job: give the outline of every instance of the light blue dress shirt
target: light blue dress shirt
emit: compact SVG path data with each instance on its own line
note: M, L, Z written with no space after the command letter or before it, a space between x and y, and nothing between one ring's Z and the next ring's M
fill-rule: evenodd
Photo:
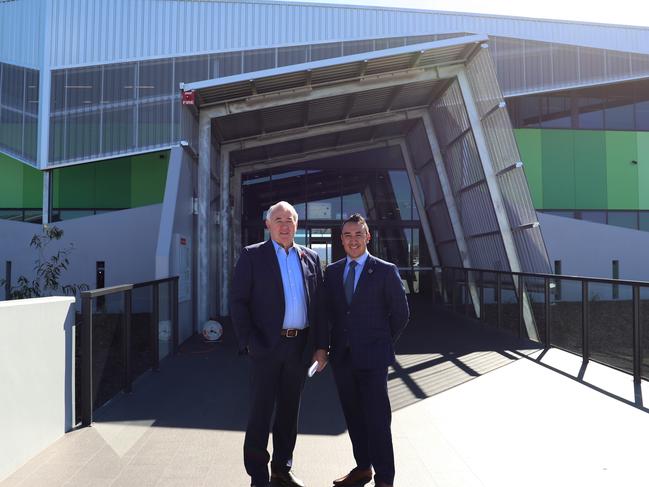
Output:
M295 246L291 247L287 253L285 249L274 241L272 241L275 248L277 258L281 274L284 293L285 305L285 311L283 323L283 329L302 329L308 326L307 311L304 283L299 255Z
M357 285L362 272L364 266L369 255L369 253L366 249L365 253L356 259L351 259L348 255L346 259L346 263L343 275L343 285L345 281L350 268L349 264L353 260L355 260L357 264L355 269L355 273L354 290L355 291Z

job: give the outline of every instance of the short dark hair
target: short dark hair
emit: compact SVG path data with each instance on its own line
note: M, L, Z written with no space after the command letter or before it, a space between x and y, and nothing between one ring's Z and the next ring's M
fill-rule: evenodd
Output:
M341 228L344 228L345 224L350 223L358 223L362 225L367 233L369 233L369 227L365 219L362 215L358 213L355 213L351 215L345 220L344 220Z

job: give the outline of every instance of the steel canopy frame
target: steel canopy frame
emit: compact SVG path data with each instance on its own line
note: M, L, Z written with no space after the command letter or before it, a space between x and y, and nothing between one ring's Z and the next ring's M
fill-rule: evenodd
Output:
M434 264L448 265L438 250L444 239L434 231L434 222L427 210L433 202L433 188L422 187L423 195L419 193L418 180L423 170L431 172L441 186L452 235L464 267L473 267L476 248L469 246L466 224L456 203L445 164L458 164L457 159L447 161L431 118L432 103L448 91L451 82L459 82L464 99L461 109L468 113L469 125L467 129L475 140L481 164L485 168L483 182L488 190L492 209L498 216L498 227L492 230L505 250L509 270L523 270L517 252L519 243L512 235L512 223L505 212L503 198L507 198L488 169L492 166L485 133L466 74L467 67L485 39L480 36L461 38L293 66L211 81L192 83L184 88L197 90L199 122L198 139L198 251L197 280L199 295L209 288L209 250L210 233L209 204L217 195L210 195L211 167L220 174L220 210L217 217L221 244L219 263L219 311L222 316L228 315L229 282L233 261L233 254L239 247L240 223L231 212L241 212L241 174L260 167L278 167L321 158L367 150L380 146L399 145L421 219L422 229ZM260 133L218 141L218 151L211 145L214 129L213 119L231 116L257 117L256 112L271 109L279 119L287 108L316 102L325 103L339 96L349 96L345 109L332 115L334 121L283 128L268 132L260 125ZM367 139L305 152L302 144L295 143L313 137L349 133L369 127ZM365 74L362 62L369 58L380 66L379 59L389 68L390 56L401 56L412 53L409 64L385 73ZM349 117L357 95L373 101L373 93L391 93L372 114ZM445 60L442 66L417 64L425 51L429 60L435 57L434 48L456 47L456 60ZM417 102L417 86L432 86L425 83L438 83L427 96L427 104L391 110L396 98L404 95L406 104ZM412 120L426 128L416 141L431 153L431 161L422 161L405 138L414 132ZM401 123L401 133L383 140L373 138L377 126ZM523 293L527 332L531 339L537 337L528 297ZM320 84L313 84L309 73L321 68L330 69L334 79ZM468 285L476 314L480 317L479 298L475 283L470 279ZM210 303L199 297L197 307L198 320L207 319ZM281 148L281 155L269 156L265 148L274 145ZM267 85L276 88L263 93L258 91ZM359 71L349 70L350 63L359 65ZM233 95L225 100L219 89ZM281 78L291 81L287 87L282 84ZM303 73L305 85L297 86ZM255 118L237 120L238 125ZM549 265L546 254L539 258ZM201 106L201 99L213 101ZM204 98L202 90L211 90ZM529 191L523 197L530 200ZM478 213L485 208L475 208Z

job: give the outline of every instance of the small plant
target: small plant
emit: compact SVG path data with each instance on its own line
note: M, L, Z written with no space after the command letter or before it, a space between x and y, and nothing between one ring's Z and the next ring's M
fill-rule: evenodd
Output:
M75 284L61 285L60 280L63 273L68 270L69 262L69 257L75 248L71 242L68 246L47 257L46 250L52 241L61 239L64 231L57 227L44 225L41 234L35 234L30 243L30 247L38 250L38 257L35 261L34 269L35 273L35 278L31 280L23 274L17 278L17 286L11 287L8 299L22 299L58 295L77 295L80 291L89 290L88 284ZM5 285L5 279L1 279L0 285Z

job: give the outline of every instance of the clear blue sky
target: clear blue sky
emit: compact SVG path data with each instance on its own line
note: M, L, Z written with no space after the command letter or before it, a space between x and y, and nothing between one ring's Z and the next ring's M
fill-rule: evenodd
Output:
M589 1L581 0L523 0L518 2L509 0L393 0L298 0L303 2L366 5L434 10L478 13L580 21L630 25L649 27L649 2L645 0L593 0Z

